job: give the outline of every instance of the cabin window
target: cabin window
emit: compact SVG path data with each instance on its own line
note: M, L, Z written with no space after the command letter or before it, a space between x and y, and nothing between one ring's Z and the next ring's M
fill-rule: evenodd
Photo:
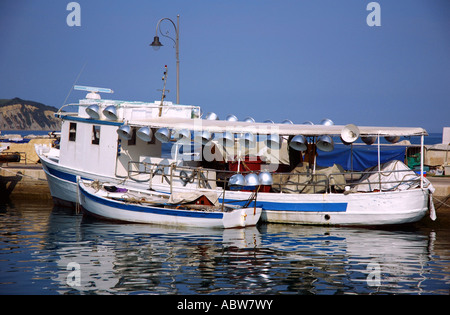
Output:
M76 139L76 130L77 124L75 123L70 123L69 128L69 141L75 141Z
M100 139L100 126L95 126L94 124L93 129L92 140L92 144L99 145Z

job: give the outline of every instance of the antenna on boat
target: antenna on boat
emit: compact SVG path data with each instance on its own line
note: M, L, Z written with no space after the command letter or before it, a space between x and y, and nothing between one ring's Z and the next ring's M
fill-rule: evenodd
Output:
M107 93L111 94L115 92L114 91L108 88L104 88L87 86L75 85L74 88L76 90L85 91L90 92L86 95L86 99L101 99L100 95L97 93Z
M168 73L168 68L165 64L164 71L162 79L164 83L163 85L163 89L162 90L158 89L158 91L162 91L161 103L160 104L159 117L161 117L162 113L162 108L164 100L166 96L165 93L166 89L166 85ZM170 92L170 90L167 90L167 92Z
M87 63L88 62L86 62L81 69L77 76L66 97L63 103L63 107L65 103L66 105L66 102L71 93L74 88L75 84L79 81L78 80L82 73Z

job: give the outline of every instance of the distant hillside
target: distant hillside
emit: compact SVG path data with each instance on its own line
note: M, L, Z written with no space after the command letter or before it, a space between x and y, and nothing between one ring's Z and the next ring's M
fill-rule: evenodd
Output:
M57 108L45 105L37 102L25 100L18 98L12 99L0 99L0 130L59 130L61 127L61 120L53 116L58 109Z

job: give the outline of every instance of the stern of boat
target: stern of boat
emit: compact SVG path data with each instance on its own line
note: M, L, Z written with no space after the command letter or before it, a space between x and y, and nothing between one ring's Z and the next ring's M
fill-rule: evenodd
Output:
M255 226L258 222L261 216L262 208L254 207L249 208L242 208L228 212L223 213L223 222L224 228L231 228L240 227Z

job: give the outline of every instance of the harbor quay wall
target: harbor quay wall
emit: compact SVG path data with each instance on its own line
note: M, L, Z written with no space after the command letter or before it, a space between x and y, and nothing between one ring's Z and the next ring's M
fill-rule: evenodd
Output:
M52 198L50 192L45 174L41 165L25 166L8 166L0 165L0 200L17 199L48 200Z
M2 143L3 150L1 151L3 156L14 155L20 155L19 162L10 162L0 159L0 200L6 200L14 198L37 200L48 200L52 198L50 192L45 174L39 161L39 158L35 150L35 145L46 145L51 147L56 138L41 136L30 139L30 141L25 143L5 142Z

